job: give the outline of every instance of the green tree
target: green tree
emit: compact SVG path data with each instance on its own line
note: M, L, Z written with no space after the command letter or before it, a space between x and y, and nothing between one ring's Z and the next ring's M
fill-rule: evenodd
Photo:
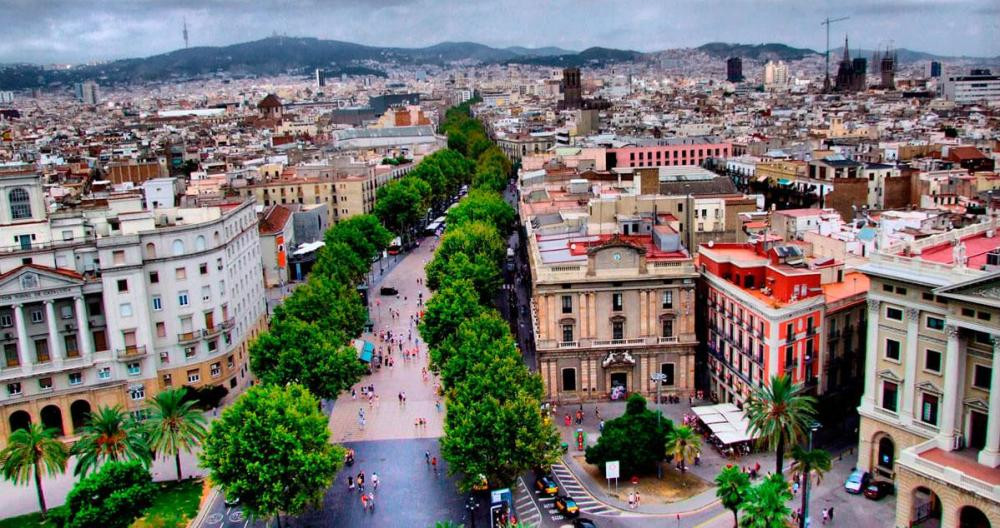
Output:
M779 472L771 475L757 485L749 488L740 509L744 512L743 528L787 528L787 524L791 511L786 504L792 497L787 484Z
M468 146L468 138L462 133L456 131L447 133L447 147L460 153L465 154Z
M69 451L78 458L73 475L85 475L109 461L138 461L147 467L151 459L151 452L142 426L124 412L121 406L117 405L112 407L104 406L89 414L77 440Z
M502 266L506 253L507 244L500 236L496 228L486 222L474 221L457 226L448 230L437 249L432 264L436 261L446 261L458 253L464 253L474 261L478 257L482 257L497 266ZM433 290L439 285L432 283L432 278L428 276L428 286Z
M804 483L806 478L815 479L817 485L821 482L823 477L832 467L832 460L829 452L822 449L807 449L798 444L792 446L791 457L793 461L791 467L791 475L792 479L797 479L801 477ZM806 511L806 494L802 493L802 512Z
M181 451L191 453L201 442L207 434L205 417L195 407L195 401L185 400L186 388L169 389L159 393L150 402L151 415L145 424L148 434L150 448L154 453L174 457L178 482L182 479L180 456Z
M504 200L500 193L479 189L474 189L447 213L447 223L451 228L473 222L481 221L494 226L505 239L511 233L517 214L513 208Z
M607 421L597 444L586 448L586 461L599 467L603 470L605 462L616 460L621 461L621 471L625 476L635 475L654 469L662 459L668 434L673 428L672 421L661 417L658 424L659 412L647 409L645 400L640 394L634 393L628 397L625 415Z
M435 291L440 285L450 281L459 280L465 280L471 283L476 291L481 303L485 305L491 304L502 284L502 278L499 266L483 254L468 255L464 253L456 253L447 260L436 256L426 267L427 286Z
M440 346L430 349L431 367L442 373L442 381L447 388L456 382L462 380L472 365L489 361L489 358L504 354L519 358L521 357L508 325L495 310L485 310L480 314L460 321L456 331L445 339Z
M432 194L430 186L421 179L409 175L401 179L387 184L378 189L374 209L374 213L388 230L409 240L412 229L423 219L427 212Z
M688 426L680 426L672 429L668 434L666 445L666 455L675 461L680 463L682 472L686 472L686 464L693 463L694 459L700 454L701 450L700 440L697 434Z
M467 143L466 154L470 159L477 160L483 152L484 152L492 146L492 143L483 133L477 133L470 135Z
M318 274L335 283L340 283L349 286L356 285L361 282L370 269L371 263L360 258L349 245L342 242L337 242L324 246L320 251L312 274Z
M59 510L57 525L66 528L128 528L151 505L156 489L148 469L141 461L122 462L113 461L104 465L97 471L79 481L68 494L65 507ZM57 517L54 510L53 517Z
M513 173L513 166L510 159L506 155L503 150L496 146L492 146L481 154L476 161L478 167L479 166L493 164L497 165L502 171L505 176Z
M48 513L42 487L42 475L56 476L65 472L68 458L68 452L64 444L56 438L56 431L33 422L27 429L18 429L9 436L7 445L0 453L0 471L5 479L12 481L15 485L27 485L33 481L43 519Z
M362 261L371 262L389 245L393 236L380 222L376 215L364 214L351 217L341 221L326 231L323 241L328 245L340 242L347 244Z
M801 385L795 384L785 375L772 376L769 383L755 388L745 407L747 417L749 421L749 432L770 449L776 449L776 473L781 474L782 470L786 445L798 443L803 437L809 425L815 418L815 398L804 394Z
M478 296L472 284L466 280L455 280L444 286L430 298L426 305L426 309L419 325L420 334L431 350L437 348L446 339L456 331L459 326L465 319L474 317L485 309L478 303Z
M292 383L282 386L262 384L250 388L216 420L205 442L201 458L202 464L210 471L211 479L225 490L227 497L238 497L245 510L256 516L265 517L282 513L299 514L310 505L319 503L342 464L344 450L330 443L326 417L318 410L318 401L302 385Z
M442 456L448 461L450 473L461 475L459 486L464 492L481 482L478 475L485 475L490 487L503 487L512 485L517 476L532 468L550 466L558 457L559 437L553 426L541 413L539 398L518 386L506 386L491 392L481 392L482 387L498 387L493 379L517 378L520 374L503 371L513 369L525 370L523 363L493 365L485 375L475 374L457 386L453 397L449 399L444 429L445 435L440 441Z
M748 493L750 486L749 476L738 467L732 465L728 465L716 476L715 483L717 487L716 491L716 495L720 500L723 506L731 511L734 516L734 528L738 527L739 523L739 518L738 513Z
M359 293L350 283L336 282L320 274L311 274L307 282L297 287L291 295L275 308L274 315L275 321L288 317L296 318L309 323L314 323L329 332L342 336L339 342L344 342L361 334L368 316L367 310Z
M340 336L324 330L317 323L308 323L293 317L284 317L274 321L268 331L261 334L252 343L250 349L251 369L262 382L278 385L298 383L308 388L311 393L323 399L335 399L339 393L357 383L366 370L358 359L356 350Z
M492 163L487 164L482 164L477 167L473 175L472 184L474 188L499 192L503 190L507 185L509 179L507 175L499 165Z

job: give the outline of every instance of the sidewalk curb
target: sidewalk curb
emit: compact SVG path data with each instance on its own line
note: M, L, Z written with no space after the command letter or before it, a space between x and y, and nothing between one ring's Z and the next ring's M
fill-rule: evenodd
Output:
M201 525L207 515L211 505L214 504L216 497L221 493L218 487L213 486L207 496L203 498L202 502L199 508L199 511L195 518L190 521L187 526L189 528L193 528Z

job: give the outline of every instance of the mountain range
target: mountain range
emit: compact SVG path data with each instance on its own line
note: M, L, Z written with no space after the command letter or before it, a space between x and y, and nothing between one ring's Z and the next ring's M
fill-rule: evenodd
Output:
M49 69L33 64L0 65L0 89L20 89L67 84L92 78L105 85L141 81L157 81L191 78L220 73L236 76L269 75L287 73L307 75L319 67L331 75L348 74L386 75L378 69L378 63L393 62L404 64L445 64L455 62L544 65L560 67L577 66L596 66L641 60L651 54L630 50L594 47L577 52L556 47L516 47L498 48L471 42L447 42L420 48L378 47L341 41L312 38L275 36L259 40L219 47L192 47L143 58L123 59L101 64L64 69ZM773 43L755 45L712 42L695 49L721 59L734 56L757 60L777 59L790 61L821 53L814 50ZM901 62L943 57L898 48L897 54ZM871 57L871 51L858 50L861 55Z

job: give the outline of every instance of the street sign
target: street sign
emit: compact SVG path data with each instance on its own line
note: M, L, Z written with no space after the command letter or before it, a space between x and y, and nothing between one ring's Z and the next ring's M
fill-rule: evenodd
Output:
M512 496L510 488L502 488L504 489L491 490L491 504L503 502L511 502L511 498Z
M607 479L616 479L620 477L620 461L607 461L606 464L605 475Z

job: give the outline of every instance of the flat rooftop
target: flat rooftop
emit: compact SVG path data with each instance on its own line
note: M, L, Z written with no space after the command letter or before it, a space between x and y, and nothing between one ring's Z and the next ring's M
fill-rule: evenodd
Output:
M979 269L986 264L986 254L1000 247L1000 234L995 233L993 237L988 237L986 232L963 238L961 242L965 245L967 261L966 266L975 269ZM947 264L955 264L954 257L954 246L947 242L939 245L923 249L919 258L926 261Z

